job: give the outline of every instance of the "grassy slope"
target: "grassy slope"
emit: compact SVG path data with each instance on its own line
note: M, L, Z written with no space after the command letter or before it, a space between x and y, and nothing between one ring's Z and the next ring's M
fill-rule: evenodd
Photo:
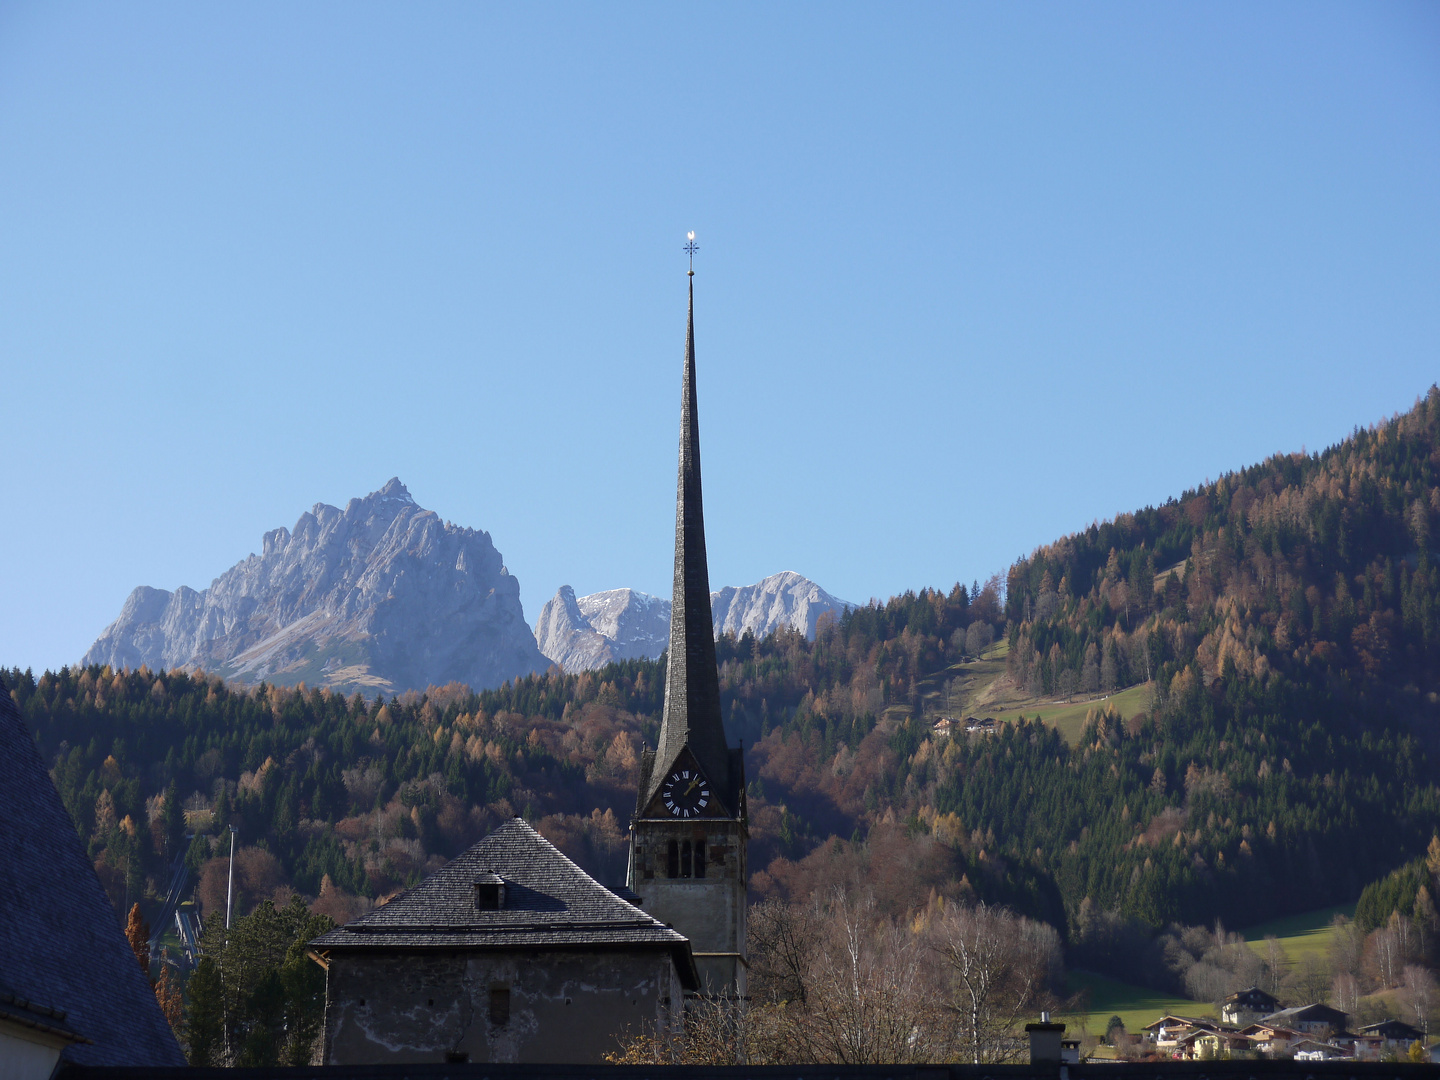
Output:
M1149 688L1141 684L1110 694L1065 703L1030 698L1004 678L1007 643L1002 641L991 648L978 660L954 665L923 688L927 715L988 716L1011 723L1022 715L1056 726L1073 746L1076 742L1088 710L1107 703L1127 719L1149 707ZM1057 1017L1075 1033L1082 1025L1089 1033L1101 1035L1111 1015L1119 1015L1132 1033L1169 1012L1200 1016L1215 1015L1212 1005L1176 997L1087 971L1071 971L1066 978L1070 995L1085 993L1082 1005ZM1333 931L1331 924L1337 913L1353 917L1354 904L1330 907L1275 920L1242 930L1245 940L1263 957L1266 935L1277 936L1291 966L1307 953L1326 954ZM944 683L952 680L949 701L945 698Z
M1023 705L993 714L997 720L1014 721L1023 715L1032 720L1038 715L1046 724L1057 727L1072 746L1077 742L1087 714L1091 709L1108 706L1119 710L1123 718L1127 719L1149 707L1149 692L1146 686L1138 685L1111 694L1065 702L1036 702L1027 707Z
M1168 1013L1198 1016L1214 1015L1214 1009L1208 1004L1177 997L1087 971L1073 970L1067 973L1067 988L1071 994L1086 993L1083 1005L1056 1018L1070 1027L1068 1034L1075 1034L1082 1025L1092 1035L1103 1036L1109 1017L1119 1015L1130 1033L1136 1032Z
M1106 695L1079 695L1071 701L1058 701L1033 698L1012 684L1005 674L1008 641L1002 640L991 647L979 659L953 665L920 686L927 716L950 716L961 718L975 715L1013 723L1021 716L1039 719L1058 728L1072 746L1077 741L1086 715L1092 708L1108 706L1118 709L1125 719L1149 708L1149 693L1147 687L1139 685ZM908 710L903 706L894 706L896 719ZM946 683L950 683L948 699L946 693Z
M1075 1032L1083 1025L1090 1034L1101 1035L1111 1015L1120 1015L1128 1031L1136 1032L1168 1012L1200 1016L1216 1015L1211 1004L1166 995L1160 992L1087 971L1073 970L1067 974L1067 990L1072 995L1088 991L1083 1004L1058 1016ZM1289 963L1293 965L1306 953L1326 954L1333 931L1332 922L1337 913L1352 916L1355 908L1353 904L1325 908L1275 920L1245 929L1242 934L1251 947L1263 955L1266 935L1276 935L1284 949Z
M1328 951L1333 931L1332 922L1337 914L1353 917L1355 905L1350 904L1320 909L1274 920L1241 931L1248 944L1263 957L1265 946L1265 937L1272 934L1277 937L1286 954L1288 964L1292 966L1305 954L1316 953L1323 959Z

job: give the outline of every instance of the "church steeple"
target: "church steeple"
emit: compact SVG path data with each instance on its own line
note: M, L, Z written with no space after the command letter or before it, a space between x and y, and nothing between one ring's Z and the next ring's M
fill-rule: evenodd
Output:
M703 516L698 414L695 373L693 273L691 269L682 391L672 603L664 710L654 764L640 802L647 802L686 746L732 813L738 810L731 774L731 753L726 744L721 714Z
M692 267L682 386L672 608L664 706L657 750L642 753L636 813L631 830L627 883L646 911L688 937L706 994L744 999L746 992L747 815L742 751L727 747L722 723L703 518L694 336L694 295ZM684 250L693 257L696 248L692 232Z

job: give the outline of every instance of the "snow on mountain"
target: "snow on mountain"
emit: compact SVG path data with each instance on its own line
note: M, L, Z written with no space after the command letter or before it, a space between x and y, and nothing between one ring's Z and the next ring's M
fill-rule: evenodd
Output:
M781 625L802 631L808 639L814 640L819 616L831 611L838 618L843 611L856 605L835 598L814 582L793 571L785 571L766 578L752 586L726 587L710 595L716 635L729 632L738 637L748 631L761 638Z
M609 590L578 598L567 584L541 610L534 632L542 654L568 672L592 670L612 661L640 657L657 658L668 645L671 601L630 589ZM727 587L710 594L716 633L732 632L739 636L748 631L762 637L782 625L797 629L813 640L819 617L829 610L837 616L853 604L837 599L800 574L786 570L747 587Z

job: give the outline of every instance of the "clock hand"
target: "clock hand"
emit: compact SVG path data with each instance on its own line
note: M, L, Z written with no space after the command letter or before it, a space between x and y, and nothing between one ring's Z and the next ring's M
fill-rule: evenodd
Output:
M688 795L701 783L700 778L697 776L685 790L685 794Z

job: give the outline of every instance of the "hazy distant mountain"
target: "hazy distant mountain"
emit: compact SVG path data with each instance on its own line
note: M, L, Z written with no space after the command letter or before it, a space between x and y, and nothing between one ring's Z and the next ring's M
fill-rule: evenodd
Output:
M612 590L578 598L567 584L542 608L534 632L542 653L570 673L597 668L614 660L657 657L667 648L671 601L628 589ZM787 570L748 587L727 587L710 594L716 635L729 631L741 636L747 630L761 637L782 625L800 629L813 640L819 617L829 610L837 616L853 604L835 598L804 576Z
M658 657L667 646L671 603L665 600L630 589L608 590L577 599L572 588L565 584L542 609L536 623L535 634L541 653L567 671L574 672L593 669L615 660Z
M856 605L835 598L814 582L793 571L785 571L765 578L757 584L741 587L726 587L710 595L716 635L728 632L741 637L747 630L760 637L783 625L803 631L807 638L814 640L819 616L832 611L837 618L846 609Z
M381 489L340 509L321 503L300 517L293 531L280 528L264 534L262 555L249 555L200 592L182 586L173 593L144 586L133 591L119 615L87 652L83 662L135 667L202 669L231 679L390 692L460 681L482 689L548 666L524 619L517 580L509 574L488 533L456 526L417 505L397 477Z

